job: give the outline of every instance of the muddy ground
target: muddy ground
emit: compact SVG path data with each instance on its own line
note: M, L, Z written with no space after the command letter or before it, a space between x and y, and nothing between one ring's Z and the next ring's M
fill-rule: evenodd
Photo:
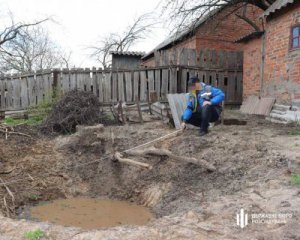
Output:
M291 174L300 172L300 131L299 126L273 124L261 118L242 115L236 111L228 111L225 116L246 120L247 125L216 125L206 137L199 137L197 130L186 130L181 134L154 144L157 148L167 148L177 155L193 157L205 160L213 164L217 170L212 172L192 163L177 161L164 157L153 156L149 157L129 157L136 160L150 164L153 168L151 170L112 161L111 154L115 151L122 151L175 131L170 126L159 120L153 120L144 124L131 124L124 126L99 126L88 128L80 128L76 134L61 136L42 136L35 127L19 126L14 130L30 134L33 138L11 135L6 141L2 135L0 141L0 177L8 186L0 185L0 201L2 217L0 217L0 239L23 239L26 231L41 228L46 234L45 239L257 239L300 239L300 187L291 182ZM78 196L84 196L125 200L148 206L157 218L144 226L125 226L91 231L54 225L50 223L40 223L17 219L17 213L27 206L43 201ZM236 215L242 207L250 215L254 213L289 213L293 216L284 223L251 223L243 229L236 225ZM6 187L11 191L13 198L8 191ZM111 142L114 135L114 144Z

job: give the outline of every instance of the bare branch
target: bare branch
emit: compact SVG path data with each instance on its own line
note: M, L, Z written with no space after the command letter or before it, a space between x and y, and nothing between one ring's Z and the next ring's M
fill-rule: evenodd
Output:
M195 0L188 0L190 1L182 0L166 0L162 11L169 17L169 22L173 24L175 29L177 33L182 31L182 29L186 29L187 26L194 27L199 19L208 14L213 10L225 6L237 6L238 8L232 13L237 15L236 16L252 26L256 31L259 31L259 27L253 21L243 14L240 14L237 12L240 7L248 4L255 6L263 10L265 10L272 4L277 0L201 0L203 1Z
M5 49L1 45L0 60L1 71L4 72L11 71L24 73L25 72L30 72L38 70L47 69L60 66L63 64L62 51L57 44L53 42L50 38L49 33L40 25L36 24L31 26L31 28L22 29L22 33L17 34L17 36L9 41L5 43Z
M146 38L151 32L153 27L157 22L153 19L152 14L145 14L138 17L133 23L133 24L128 26L124 32L120 33L111 33L107 36L101 39L95 46L90 46L87 48L93 52L90 55L91 57L96 59L102 65L104 69L109 67L110 62L109 55L111 51L117 51L122 52L127 51L135 44L139 41Z
M4 31L0 33L0 46L7 42L12 40L12 39L16 38L19 33L20 35L20 30L28 27L37 25L49 20L48 18L37 22L28 24L24 24L18 23L4 29Z

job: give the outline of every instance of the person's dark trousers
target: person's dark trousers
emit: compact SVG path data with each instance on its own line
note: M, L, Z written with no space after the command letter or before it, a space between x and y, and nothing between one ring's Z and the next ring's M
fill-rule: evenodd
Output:
M206 106L201 108L200 111L193 113L191 117L186 123L191 124L195 126L200 127L200 131L204 132L208 132L209 121L210 122L216 122L219 118L222 110L223 109L219 106L206 105Z

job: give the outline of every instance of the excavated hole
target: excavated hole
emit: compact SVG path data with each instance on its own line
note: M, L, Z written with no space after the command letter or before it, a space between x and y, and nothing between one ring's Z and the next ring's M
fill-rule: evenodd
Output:
M286 161L282 161L282 157L268 150L265 140L255 133L250 134L246 127L218 126L219 130L205 138L198 137L196 132L190 131L179 136L156 143L155 147L168 149L175 154L190 157L197 157L212 162L219 171L211 172L195 164L171 160L166 157L151 156L147 157L140 157L124 156L149 164L153 167L151 170L122 163L111 161L114 150L121 152L125 150L154 139L172 131L162 123L151 122L143 125L116 126L106 127L78 127L76 134L43 140L37 143L31 143L23 149L24 155L19 156L21 168L20 176L24 177L30 174L35 178L33 179L10 188L16 195L15 206L18 210L19 217L33 219L28 212L28 207L40 205L45 201L76 198L80 199L84 198L88 201L98 201L94 199L105 199L123 201L148 208L152 215L152 219L175 214L177 215L192 210L201 214L207 202L213 202L216 197L233 194L241 190L250 182L256 181L258 176L264 176L270 167L281 168L286 167ZM62 211L69 210L73 205L61 203ZM34 176L46 174L44 178L36 178ZM134 224L146 224L149 218L145 222L141 221ZM131 223L119 221L117 225ZM95 226L90 226L86 229L95 228ZM5 215L5 207L1 210ZM9 200L7 193L5 198ZM64 225L72 225L70 222ZM11 144L7 147L16 146ZM5 189L1 189L5 194Z

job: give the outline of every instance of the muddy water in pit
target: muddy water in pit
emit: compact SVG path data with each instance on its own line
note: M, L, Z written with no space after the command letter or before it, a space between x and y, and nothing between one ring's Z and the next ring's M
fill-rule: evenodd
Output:
M143 225L150 221L153 217L149 209L139 205L135 205L124 201L107 200L86 198L74 198L72 199L68 199L56 200L43 205L32 207L30 210L30 218L42 221L46 221L61 225L80 227L86 229L93 229L101 227L111 227L121 225Z

